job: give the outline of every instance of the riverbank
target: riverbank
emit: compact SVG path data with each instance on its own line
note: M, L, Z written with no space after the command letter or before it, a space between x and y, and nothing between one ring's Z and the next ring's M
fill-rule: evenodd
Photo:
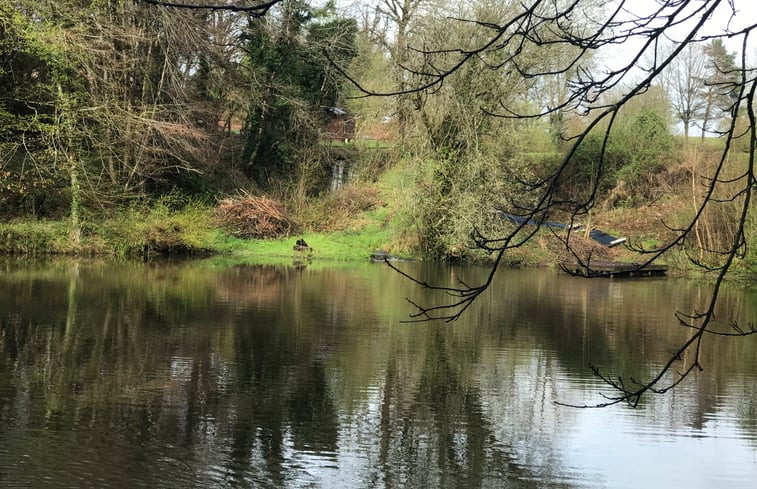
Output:
M339 229L328 231L302 230L276 239L242 239L233 236L214 219L213 208L193 203L176 210L159 203L153 207L127 210L114 217L85 220L78 243L72 239L68 222L61 220L17 220L0 224L0 255L44 255L98 256L144 260L175 256L197 256L222 255L254 262L313 260L338 261L367 261L378 250L406 259L421 260L425 258L421 252L412 249L407 229L400 229L392 218L393 210L389 204L383 204L357 214ZM559 237L548 230L543 230L523 246L508 252L504 263L513 267L555 267L559 261L570 257ZM610 248L602 246L575 232L572 238L576 251L583 256L604 260L634 261L634 253L622 247ZM467 258L461 261L485 262L491 259L486 253L471 249L461 249L459 253ZM308 244L307 248L295 250L297 239L302 239ZM637 235L631 238L638 243Z
M432 260L419 245L419 236L402 211L406 203L388 190L403 188L390 180L378 187L350 188L339 194L311 203L307 212L300 212L300 222L284 235L274 239L244 239L237 237L218 220L216 207L195 202L157 201L148 206L134 207L106 216L88 216L82 223L78 241L74 239L68 221L23 219L0 223L0 254L32 256L51 255L89 256L146 261L168 257L203 257L214 255L236 262L254 263L349 262L368 261L377 250L405 259ZM502 265L514 268L557 268L561 261L575 259L574 252L583 259L597 261L640 262L648 258L625 246L606 247L588 238L583 231L573 231L571 235L572 251L566 250L564 243L565 231L542 229L522 246L507 252ZM594 211L587 225L627 240L633 246L651 249L670 240L674 231L660 224L664 216L671 223L680 206L674 199L655 203L655 208L620 208ZM694 267L683 252L673 248L657 262L667 265L670 275L702 276L702 272ZM485 263L491 261L491 256L469 245L461 244L447 256L447 261ZM740 259L732 269L735 278L754 277L755 271L749 259ZM354 206L361 192L371 196L358 210L343 211L347 200ZM304 239L309 246L299 250L294 249L298 239Z
M107 220L86 226L79 245L71 245L68 223L64 221L17 221L0 224L0 255L32 257L55 256L88 257L150 261L172 258L212 258L216 262L230 264L291 264L328 265L367 262L377 249L408 260L424 260L422 255L398 250L391 226L384 221L374 219L382 212L375 214L373 220L362 220L360 225L354 228L329 232L306 232L276 239L265 240L261 239L247 240L232 237L207 219L211 209L196 208L167 214L156 210L164 219L152 217L136 223L126 231L123 227L123 219ZM560 261L572 258L560 240L548 230L543 230L526 244L507 253L503 265L510 268L546 268L557 269ZM623 246L612 248L603 247L581 236L580 232L572 238L575 253L596 261L640 262L643 256ZM669 275L683 277L707 279L708 275L693 266L684 253L673 250L657 262L667 265ZM742 260L734 268L730 278L736 282L753 283L755 273ZM653 245L657 240L638 234L623 234L631 243ZM471 263L487 263L492 258L479 252ZM310 249L294 250L297 239L305 239Z
M363 213L358 221L344 229L322 232L305 230L274 239L243 239L232 236L214 220L213 208L201 205L190 205L176 211L160 205L147 209L131 209L117 216L84 222L79 241L72 240L69 223L63 220L15 220L0 224L0 254L33 256L50 255L93 256L147 260L164 257L222 255L262 262L287 260L367 261L375 250L384 249L391 238L391 229L384 220L385 210ZM297 239L304 239L309 247L300 251L294 250ZM403 257L410 259L421 258L404 252Z

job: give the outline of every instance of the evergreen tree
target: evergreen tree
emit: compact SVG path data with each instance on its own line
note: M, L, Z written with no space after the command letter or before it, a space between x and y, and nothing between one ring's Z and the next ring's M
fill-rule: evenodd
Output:
M355 39L357 30L355 20L332 17L331 9L315 10L303 1L285 2L274 15L251 19L245 37L247 64L253 91L244 132L246 172L258 185L267 186L274 180L291 174L298 159L317 145L321 127L324 123L329 109L337 102L342 81L323 53L324 48L333 52L333 59L346 65L356 54Z
M706 63L703 93L705 104L702 119L702 139L706 132L714 129L710 126L715 121L731 114L738 99L737 85L740 81L734 53L728 52L721 39L714 39L703 49L706 57Z

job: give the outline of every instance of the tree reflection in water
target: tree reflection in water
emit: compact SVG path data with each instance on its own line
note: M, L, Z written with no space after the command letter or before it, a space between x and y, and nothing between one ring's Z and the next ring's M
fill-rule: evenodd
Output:
M543 272L509 272L490 298L455 325L401 325L406 312L402 299L412 285L379 265L317 270L282 267L216 267L203 262L155 266L54 263L23 264L7 262L0 280L0 485L89 486L96 485L262 487L576 487L596 485L598 474L578 463L570 447L586 414L555 405L554 400L594 396L598 387L586 366L590 363L639 375L655 367L648 362L684 333L657 312L695 298L699 288L689 284L584 281ZM643 407L644 418L615 409L627 431L655 429L661 434L708 431L713 420L733 422L723 436L734 436L756 454L754 400L748 390L757 378L757 356L750 341L712 343L718 347L704 354L711 367L680 391ZM744 292L735 292L721 304L752 315L756 306ZM585 456L599 459L613 449L613 437L602 432L606 439ZM455 280L449 269L419 266L418 273ZM746 465L734 477L755 475L755 465ZM476 274L473 268L454 272Z

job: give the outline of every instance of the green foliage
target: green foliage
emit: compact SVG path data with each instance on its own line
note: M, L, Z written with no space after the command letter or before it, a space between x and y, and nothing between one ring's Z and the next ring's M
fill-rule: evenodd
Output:
M383 50L373 40L368 32L361 31L356 34L355 40L356 54L347 67L348 72L366 88L380 92L386 92L391 91L390 79L387 75L391 69L391 64ZM385 116L393 112L393 100L388 97L361 97L362 93L352 84L346 84L343 88L344 93L347 97L345 104L352 112L358 113L365 119L371 122L379 121Z
M667 126L666 122L659 113L651 110L646 110L636 117L625 132L615 137L620 138L619 145L625 153L624 164L618 168L614 177L616 181L622 180L643 195L645 186L651 183L649 177L662 168L672 155L674 147L674 139Z
M603 162L604 167L616 170L622 166L627 155L616 145L610 140L606 143L604 133L593 132L584 139L576 149L571 159L566 187L577 193L581 189L591 189L596 183L599 164ZM609 182L605 180L599 183L600 190L606 191L611 187L613 182ZM555 164L561 163L558 159ZM548 171L552 171L551 167Z
M704 47L704 52L707 57L707 67L704 97L720 111L721 115L727 115L731 113L732 106L738 99L738 84L740 83L736 59L736 53L728 51L722 39L714 39Z
M74 216L78 214L79 191L71 156L78 141L76 134L77 117L74 115L83 97L83 87L80 79L66 57L66 47L57 42L57 30L44 23L5 4L0 7L0 146L3 150L0 161L0 213L10 216L29 215L36 217L58 217L67 210L64 198L68 198L68 207Z
M38 135L42 130L39 124L52 122L54 92L51 89L55 60L51 47L39 39L41 28L15 10L12 5L5 3L0 6L0 122L0 138L7 139L32 131ZM30 137L30 141L34 142L34 137Z
M176 197L170 197L147 206L133 206L121 213L118 218L109 219L102 224L101 234L105 237L107 249L112 250L118 255L148 257L153 255L196 254L204 254L208 252L208 244L215 241L215 233L212 223L212 209L201 203L189 203L176 210Z
M10 222L0 223L0 253L7 254L25 254L60 253L69 251L67 244L68 239L68 227L64 222L44 221L26 221L24 222Z
M563 191L575 198L586 198L588 192L596 185L599 198L610 198L614 203L635 204L654 197L653 193L657 186L656 177L663 171L674 155L675 141L669 130L665 117L655 110L644 108L641 112L630 118L630 122L614 128L605 143L605 130L598 130L588 135L579 145L571 159Z
M321 127L329 115L328 109L336 105L344 81L322 53L327 48L333 60L346 66L357 53L355 42L357 27L356 20L336 17L320 19L315 16L325 12L315 12L303 1L282 3L280 14L252 20L245 35L246 47L246 63L257 97L251 102L244 131L246 145L244 151L245 171L258 185L269 186L272 180L293 175L296 163L308 153L312 153L318 142Z
M418 132L416 146L419 142L437 153L457 152L470 155L475 152L493 154L510 151L515 144L512 121L489 116L486 111L497 112L501 106L515 101L518 95L528 91L533 83L514 73L504 74L492 68L502 62L510 54L503 50L483 58L475 57L470 60L431 94L423 95L411 95ZM405 63L422 72L433 72L454 61L458 50L472 49L485 42L488 34L473 23L457 22L449 23L448 19L427 16L411 34L415 39L410 43L420 45L428 44L451 47L450 52L440 53L433 57L421 56L416 53L405 53L410 58ZM487 22L497 22L508 15L509 6L493 5L478 5L465 15ZM418 151L417 147L409 147L410 151Z
M485 258L477 251L473 250L471 243L471 234L474 229L488 235L501 230L501 220L494 217L493 210L509 206L508 198L515 198L520 192L509 176L513 171L521 176L528 175L524 163L517 159L506 160L504 164L496 158L480 154L465 156L457 154L449 154L414 162L418 167L417 172L411 174L414 181L406 180L403 184L409 189L403 198L397 218L403 227L416 234L418 239L414 251L429 259L455 261Z

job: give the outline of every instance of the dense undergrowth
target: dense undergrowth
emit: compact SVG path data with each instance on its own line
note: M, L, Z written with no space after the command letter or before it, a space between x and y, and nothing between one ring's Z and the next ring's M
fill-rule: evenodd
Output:
M434 158L405 155L390 164L357 166L350 183L335 191L324 191L298 199L289 194L255 197L249 193L220 197L215 202L197 199L175 191L154 200L103 213L84 214L79 239L74 241L68 220L19 218L0 224L0 254L52 254L99 255L143 259L167 256L201 256L216 254L252 261L368 260L377 249L404 258L450 261L486 262L491 257L472 246L470 232L475 228L494 235L507 231L507 224L492 213L493 206L501 204L495 197L514 191L507 174L516 166L522 173L535 166L522 156L511 157L509 168L492 158L460 160L448 155ZM697 198L694 168L705 169L714 162L717 148L704 148L692 154L680 150L643 183L649 195L626 199L617 198L630 187L619 177L607 183L596 208L583 218L585 224L628 239L633 245L651 249L672 239L676 229L692 217ZM523 246L507 253L504 264L518 267L551 266L571 257L559 237L544 229ZM730 220L723 217L735 211L725 204L705 213L694 235L703 248L720 246L732 230L722 228ZM642 261L644 257L626 248L605 249L578 232L571 237L576 251L595 260ZM689 257L707 261L709 257L690 246L671 250L662 259L676 272L690 274L696 270ZM734 266L736 276L752 277L757 273L757 253L748 245L744 255ZM746 224L747 244L757 239L757 225L752 218ZM308 249L293 250L297 239L305 239Z

